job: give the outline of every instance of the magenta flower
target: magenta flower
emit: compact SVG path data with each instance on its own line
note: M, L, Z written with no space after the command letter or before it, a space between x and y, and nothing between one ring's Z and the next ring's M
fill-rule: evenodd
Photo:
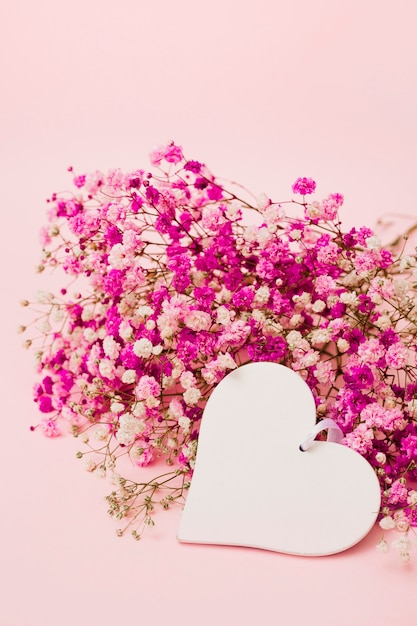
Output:
M292 191L297 194L306 195L311 194L315 191L316 187L316 182L312 178L300 177L292 184Z

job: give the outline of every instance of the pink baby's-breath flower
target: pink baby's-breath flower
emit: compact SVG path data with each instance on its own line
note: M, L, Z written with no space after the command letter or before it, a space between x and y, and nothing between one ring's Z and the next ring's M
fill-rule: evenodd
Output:
M375 363L383 357L385 353L385 347L380 343L378 339L373 338L360 344L358 348L358 354L362 361L366 363Z
M136 449L132 453L134 460L135 464L141 467L145 467L151 463L153 459L153 453L151 447L143 447L138 445Z
M319 383L328 385L334 382L336 376L331 362L329 361L319 361L316 366L314 374L317 379Z
M212 320L211 315L203 311L193 310L186 314L184 318L184 322L186 326L195 331L208 330L212 324Z
M302 177L298 177L292 186L292 191L299 194L304 195L312 194L316 188L316 182L312 178Z
M349 433L345 434L345 441L346 445L360 454L364 454L368 452L372 449L373 443L374 434L372 429L368 428L366 424L360 424L356 429Z
M55 420L44 418L39 423L39 427L45 436L50 437L56 437L60 435L60 433L59 429Z
M158 165L164 160L170 163L176 164L180 162L183 158L182 149L178 146L172 142L166 146L161 146L153 150L150 156L151 163L154 165Z
M386 360L388 366L398 370L404 368L408 361L408 349L400 341L389 346L385 356Z
M135 394L137 400L144 400L150 397L158 397L161 392L161 387L160 385L153 376L144 375L141 378L135 388Z

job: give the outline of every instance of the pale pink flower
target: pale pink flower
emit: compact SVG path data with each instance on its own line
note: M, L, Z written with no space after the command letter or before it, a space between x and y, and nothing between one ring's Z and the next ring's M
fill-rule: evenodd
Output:
M380 343L378 339L374 338L360 344L358 348L358 354L362 361L366 363L375 363L381 359L385 355L385 350L384 346Z
M327 298L329 294L333 293L336 288L336 284L333 278L329 276L325 275L320 275L322 276L318 276L315 282L315 291L319 296Z
M368 428L366 424L359 424L356 429L349 433L345 434L345 442L348 447L363 455L367 452L372 449L374 435L373 430Z
M161 389L160 385L153 376L143 375L140 379L138 383L135 388L135 395L137 400L144 400L151 397L157 397L161 394Z
M212 323L212 319L210 314L203 311L196 310L192 310L184 316L184 322L189 329L196 331L209 330Z
M60 435L59 429L56 423L56 421L49 418L40 419L39 426L40 429L46 437L56 437Z
M394 369L401 369L407 364L408 358L408 350L400 341L389 346L385 356L386 356L386 361L388 366Z
M182 388L187 389L191 387L195 387L196 381L195 377L191 371L186 371L181 374L180 379L180 384L184 387Z
M152 450L149 446L145 446L137 445L132 451L132 456L136 465L140 467L144 467L148 465L152 462L153 458L153 454Z
M335 373L333 370L332 365L330 361L319 361L316 366L315 372L315 376L319 383L324 384L329 384L334 382L335 378Z
M216 233L219 228L225 221L224 215L224 211L222 206L209 206L203 208L201 222L203 229L212 234Z

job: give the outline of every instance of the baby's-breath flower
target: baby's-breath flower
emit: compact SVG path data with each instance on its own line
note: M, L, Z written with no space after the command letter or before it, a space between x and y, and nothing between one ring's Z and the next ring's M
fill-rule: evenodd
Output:
M84 462L84 466L87 472L92 472L96 469L97 465L92 459L86 458Z
M197 404L201 397L201 392L198 388L194 387L190 387L185 390L183 395L185 403L189 405L193 405Z
M149 339L145 338L141 338L134 343L133 350L136 355L145 359L150 357L152 353L153 347L152 343Z
M311 388L319 417L332 416L345 432L344 444L368 458L381 485L380 527L407 535L417 526L417 499L414 482L417 458L417 294L417 255L384 248L378 236L367 226L343 232L341 224L343 197L338 193L310 203L305 198L316 189L315 180L299 177L293 187L297 202L286 203L287 211L263 193L256 204L239 189L226 190L201 162L185 159L181 148L172 142L154 151L153 160L160 170L158 177L141 169L125 174L118 169L74 176L74 194L55 194L49 203L48 224L42 231L43 251L38 271L59 268L68 279L56 295L48 290L38 292L35 301L34 335L40 332L40 340L28 337L23 345L28 348L34 344L39 378L33 394L42 414L38 428L47 436L56 437L61 423L86 445L86 468L100 476L112 472L118 477L108 500L110 514L119 519L127 518L136 539L153 520L149 515L155 503L181 502L192 476L204 406L214 387L232 370L248 362L269 361L284 364L300 374ZM119 458L130 459L139 475L140 468L163 458L172 472L163 482L173 500L159 494L158 480L137 483L118 474ZM403 561L410 559L409 536L396 545ZM384 552L388 544L384 538L378 548ZM245 220L250 211L258 218ZM27 322L19 330L28 333Z
M384 516L379 522L379 526L384 530L389 530L395 528L396 524L394 519L390 516Z

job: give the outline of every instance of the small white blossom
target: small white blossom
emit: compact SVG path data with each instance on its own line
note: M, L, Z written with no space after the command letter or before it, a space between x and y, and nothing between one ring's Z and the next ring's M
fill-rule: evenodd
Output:
M97 440L101 441L105 441L108 437L109 433L109 428L107 424L101 424L96 428L94 432L94 436Z
M119 413L120 413L125 410L125 405L117 401L111 403L110 408L111 412L116 414Z
M229 309L223 305L219 307L218 306L216 313L216 319L217 323L224 325L228 324L231 320L230 313Z
M261 304L266 304L268 301L270 297L270 290L268 286L267 285L263 285L257 289L255 293L254 302Z
M312 308L313 312L318 313L322 312L325 308L326 307L326 303L323 301L319 299L320 300L316 300L312 305Z
M331 334L329 330L324 328L320 329L318 329L314 330L311 334L311 341L312 345L316 345L326 343L330 340Z
M289 349L292 350L296 349L299 345L302 339L302 336L300 332L294 330L289 332L286 338Z
M344 292L340 294L340 298L341 302L348 306L352 307L357 307L359 303L359 299L355 291L351 291L353 292Z
M417 504L417 491L415 490L410 490L408 494L407 501L407 503L411 506L413 506Z
M137 314L141 317L144 317L142 318L148 317L154 313L153 309L150 307L146 305L144 305L138 308Z
M176 398L172 400L171 401L169 405L169 412L171 417L175 419L179 420L179 418L183 416L183 410L181 402Z
M136 382L136 371L132 369L128 369L123 373L122 378L122 382L126 384L132 384Z
M107 335L103 341L103 348L105 355L111 359L115 360L117 358L120 351L120 345L115 341L113 337Z
M84 462L84 466L86 470L86 471L91 472L95 470L97 465L96 464L92 459L90 459L86 458Z
M136 402L131 412L137 418L142 418L145 416L146 412L146 408L143 402Z
M36 294L35 298L38 303L45 304L52 303L54 299L54 295L50 292L39 290Z
M133 330L129 322L125 320L123 320L120 325L119 330L119 334L123 341L127 342L133 339Z
M256 199L258 209L262 212L268 207L271 205L271 201L269 197L264 193L262 192Z
M401 259L400 264L400 270L403 271L406 269L410 269L410 268L415 266L416 265L416 261L415 257L414 257L407 255Z
M181 374L180 378L180 382L184 389L187 389L195 386L196 382L195 376L189 371L185 371Z
M384 530L390 530L394 528L395 528L396 524L394 519L390 516L384 516L379 522L379 526Z
M302 323L304 319L302 315L298 314L294 314L290 319L290 325L293 329L294 328L298 326Z
M201 392L198 388L194 387L193 387L186 389L186 390L183 395L184 401L189 405L195 405L200 400L201 396Z
M350 347L350 345L348 341L342 338L339 338L337 341L337 347L340 353L345 353Z
M178 419L178 423L182 430L184 435L188 434L190 430L191 421L188 417L184 416L182 416Z
M377 545L376 548L379 552L383 553L387 553L389 550L389 545L386 540L382 539L381 539Z
M83 336L88 343L93 343L97 338L97 334L92 328L88 327L83 331Z
M136 356L144 358L148 358L152 355L153 345L149 339L145 338L141 338L134 343L133 350Z
M384 465L386 461L386 455L382 452L378 452L375 457L376 461L381 465Z
M411 417L417 417L417 399L411 399L407 404L407 408L409 413Z
M378 237L376 235L366 238L365 242L368 249L378 250L382 247L382 243Z
M375 326L376 326L381 330L386 330L392 326L391 318L387 315L382 315L379 317L374 322Z
M108 359L104 359L100 361L99 366L99 370L101 375L106 378L111 379L113 378L115 369L114 366L113 362Z

